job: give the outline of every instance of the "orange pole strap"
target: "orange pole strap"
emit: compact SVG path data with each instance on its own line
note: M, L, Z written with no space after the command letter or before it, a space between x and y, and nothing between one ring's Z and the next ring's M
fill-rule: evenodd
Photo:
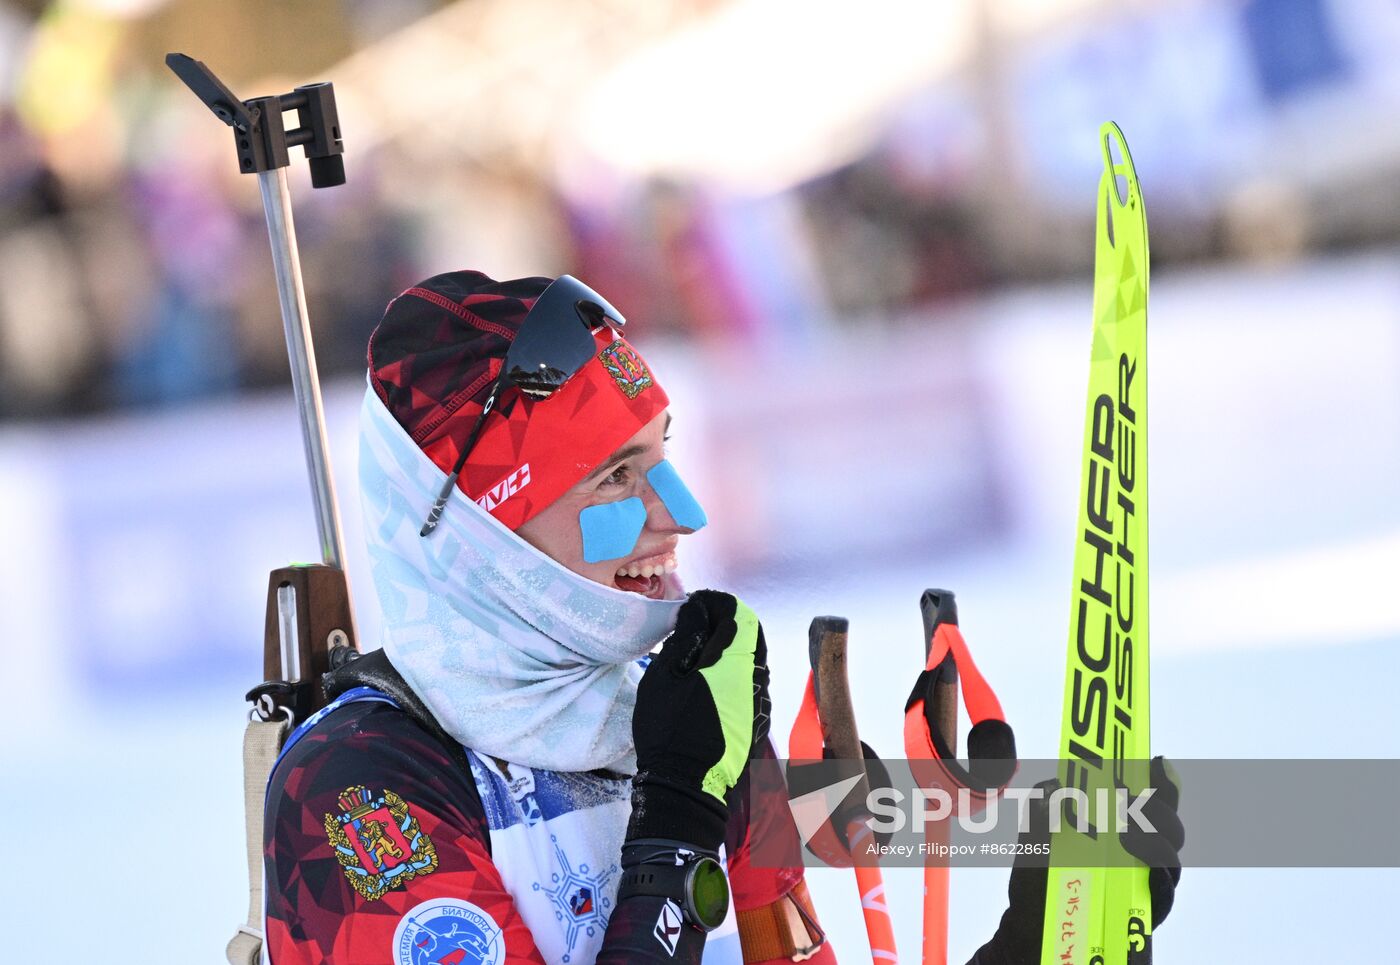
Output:
M814 686L814 675L809 672L802 702L790 733L789 746L789 758L793 760L819 761L823 759L823 741Z
M950 652L957 667L963 701L974 725L989 719L1004 720L1002 708L995 694L976 666L958 626L952 623L940 623L935 629L926 660L925 670L935 670ZM924 923L922 947L923 965L947 965L950 875L946 857L931 855L926 858L924 878ZM921 768L911 763L918 761L940 763L925 714L924 701L921 697L906 709L904 724L905 749L917 781L930 785L940 784L951 791L960 780L943 769ZM937 823L926 835L926 843L948 845L951 825L945 820Z

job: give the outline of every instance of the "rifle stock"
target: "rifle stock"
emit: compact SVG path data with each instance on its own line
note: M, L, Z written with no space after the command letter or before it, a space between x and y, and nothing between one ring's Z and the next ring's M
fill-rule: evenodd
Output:
M322 677L358 649L354 634L348 586L344 571L326 564L304 564L280 568L270 572L265 625L263 674L266 682L286 683L287 687L270 690L276 703L290 708L300 722L326 703Z

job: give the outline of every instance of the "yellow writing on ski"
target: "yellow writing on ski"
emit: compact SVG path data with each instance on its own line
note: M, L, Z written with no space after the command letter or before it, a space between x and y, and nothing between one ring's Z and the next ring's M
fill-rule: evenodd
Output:
M1145 867L1103 867L1107 863L1123 864L1118 834L1117 788L1134 795L1146 785L1149 746L1146 307L1148 294L1148 249L1146 219L1137 178L1121 130L1110 121L1099 130L1104 161L1097 199L1093 333L1084 435L1060 756L1062 784L1083 790L1090 804L1083 831L1067 820L1053 836L1041 960L1046 965L1126 965L1129 954L1142 951L1150 940L1151 916Z

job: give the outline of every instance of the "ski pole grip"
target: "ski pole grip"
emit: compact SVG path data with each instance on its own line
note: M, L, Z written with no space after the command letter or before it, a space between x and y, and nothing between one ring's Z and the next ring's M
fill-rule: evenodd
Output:
M926 700L926 717L936 726L948 749L956 755L958 722L958 669L950 653L943 660L938 678ZM958 619L954 593L948 590L931 588L924 591L920 600L920 609L924 627L924 653L926 662L932 648L934 634L940 624L957 625Z
M863 757L847 682L847 653L849 622L846 618L834 616L817 616L809 626L809 656L822 727L824 744L837 759L862 761Z

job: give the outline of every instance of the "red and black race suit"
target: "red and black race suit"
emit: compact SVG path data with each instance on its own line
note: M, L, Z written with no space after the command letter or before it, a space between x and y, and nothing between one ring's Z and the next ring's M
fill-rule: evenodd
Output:
M486 816L476 784L438 739L409 714L389 703L359 700L336 709L286 752L269 783L265 826L266 946L273 965L382 965L404 961L467 965L473 962L544 963L544 959L493 862ZM749 840L760 835L788 835L797 854L796 832L781 791L771 807L750 807L747 772L729 796L730 812L726 844L732 899L739 911L775 902L802 881L802 868L755 868L749 862ZM685 924L672 951L654 934L666 900L638 895L614 906L597 959L599 963L699 963L705 934ZM469 920L430 933L405 917L437 898L459 900L490 916L492 949L480 948L482 932ZM827 965L836 961L828 944L811 961ZM766 740L757 754L773 756Z

